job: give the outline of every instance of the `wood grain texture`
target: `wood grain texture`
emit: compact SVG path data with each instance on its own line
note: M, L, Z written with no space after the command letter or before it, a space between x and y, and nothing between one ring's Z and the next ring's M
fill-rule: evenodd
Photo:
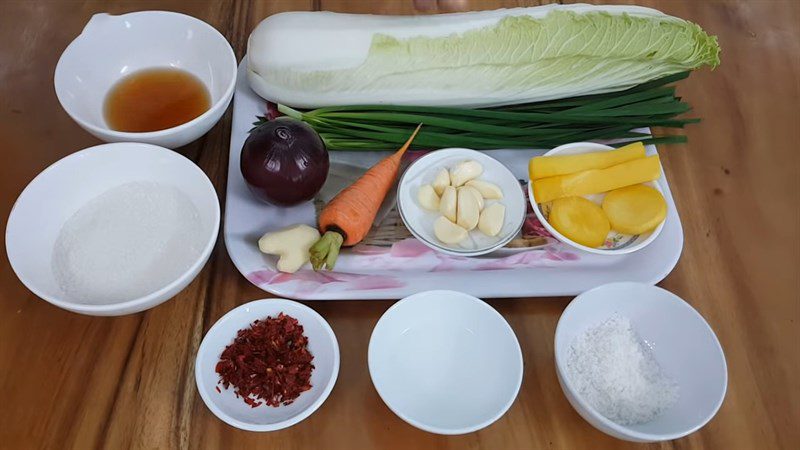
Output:
M735 449L800 447L800 328L800 235L800 152L800 1L735 1L650 0L637 2L697 22L721 40L723 64L716 72L698 71L678 89L705 121L688 129L689 145L659 147L686 234L683 255L673 273L660 284L691 302L714 328L726 352L730 379L727 398L717 417L702 430L678 441L643 446L617 441L593 429L573 411L558 388L553 361L553 336L557 320L569 299L511 299L491 301L518 334L525 360L524 382L517 401L503 418L483 431L449 438L419 431L394 416L381 401L369 381L365 352L373 325L392 302L307 302L330 321L341 345L341 370L336 387L319 411L290 430L261 434L238 431L218 420L208 411L194 388L193 359L203 334L221 315L238 305L267 295L249 284L234 268L220 239L211 260L196 280L174 299L145 313L117 318L93 318L65 312L36 298L15 278L4 256L0 262L0 448L196 448L349 449L372 448L496 449L505 448L652 448ZM61 51L77 35L93 13L159 9L181 11L211 23L231 41L238 56L243 56L249 31L263 18L278 11L323 9L354 12L429 13L456 8L477 9L536 4L524 1L434 1L425 11L412 0L390 0L118 1L0 0L0 133L5 163L0 164L0 219L3 227L16 196L35 175L57 159L98 142L74 124L59 106L52 88L52 74ZM231 112L208 135L180 150L209 174L224 205Z

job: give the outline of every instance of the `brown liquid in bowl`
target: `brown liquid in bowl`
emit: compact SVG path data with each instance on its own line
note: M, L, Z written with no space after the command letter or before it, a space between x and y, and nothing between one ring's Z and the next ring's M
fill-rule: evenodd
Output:
M115 131L130 132L149 132L171 128L190 121L206 112L211 106L210 95L204 84L195 76L181 69L169 68L153 68L135 72L123 78L113 85L104 102L104 116L109 127Z

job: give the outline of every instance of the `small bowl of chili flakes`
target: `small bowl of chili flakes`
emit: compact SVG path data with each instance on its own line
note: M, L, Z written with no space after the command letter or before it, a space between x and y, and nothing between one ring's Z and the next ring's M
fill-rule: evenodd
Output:
M250 431L274 431L294 425L306 418L319 408L329 395L337 379L340 361L338 342L332 329L322 316L305 305L286 299L268 299L254 301L235 308L218 320L208 331L199 348L195 365L195 377L198 390L207 407L220 419L234 427Z

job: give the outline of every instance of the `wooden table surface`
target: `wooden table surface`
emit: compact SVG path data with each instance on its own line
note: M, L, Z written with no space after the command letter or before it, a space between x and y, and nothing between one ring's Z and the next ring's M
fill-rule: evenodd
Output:
M214 418L196 392L193 370L195 353L206 330L225 312L248 301L266 296L235 271L220 236L214 254L198 278L179 296L147 312L116 318L87 317L61 310L35 297L16 279L4 255L0 260L0 448L213 448L217 447L290 449L429 448L513 449L532 448L695 448L700 449L799 448L800 410L798 279L800 264L800 174L800 2L756 1L725 2L652 0L638 2L693 21L720 38L722 66L713 72L702 70L680 84L679 92L705 121L688 129L689 145L660 147L663 161L682 220L685 240L681 261L661 285L688 300L713 326L726 352L729 372L728 394L719 413L704 429L681 440L642 446L612 439L591 427L569 406L556 381L553 356L553 337L558 317L571 298L494 300L490 302L510 322L522 345L525 364L524 381L518 399L502 419L480 432L451 438L418 431L395 416L380 400L369 379L365 354L373 325L392 302L306 302L330 321L341 346L341 372L331 396L314 415L294 427L270 434L239 431ZM417 14L412 0L390 0L126 1L1 0L0 5L0 134L4 159L0 167L0 219L3 227L16 196L38 172L65 155L99 142L76 126L59 106L52 87L53 70L61 52L94 13L160 9L181 11L211 23L228 38L241 58L249 32L262 19L278 11L323 9L336 11ZM209 174L224 205L231 117L230 110L208 135L180 150ZM464 2L467 9L485 9L529 3L501 0Z

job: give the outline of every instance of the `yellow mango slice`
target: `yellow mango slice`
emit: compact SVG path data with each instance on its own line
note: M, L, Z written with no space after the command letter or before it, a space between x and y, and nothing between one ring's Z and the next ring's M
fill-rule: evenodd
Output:
M608 168L588 170L576 173L533 180L533 190L536 203L545 203L560 198L572 196L580 196L605 192L623 187L655 180L660 177L661 169L660 163L657 155L631 160Z
M606 194L601 206L605 212L613 229L619 232L633 235L642 234L653 230L666 218L667 206L664 198L659 191L649 186L639 184L614 190Z
M529 163L529 174L531 180L574 173L586 170L607 168L628 161L645 157L645 148L641 142L635 142L615 150L569 155L539 156L531 159Z
M552 202L550 214L547 220L561 234L575 242L588 247L600 247L605 240L611 228L608 218L600 206L585 198L572 196L558 199Z

